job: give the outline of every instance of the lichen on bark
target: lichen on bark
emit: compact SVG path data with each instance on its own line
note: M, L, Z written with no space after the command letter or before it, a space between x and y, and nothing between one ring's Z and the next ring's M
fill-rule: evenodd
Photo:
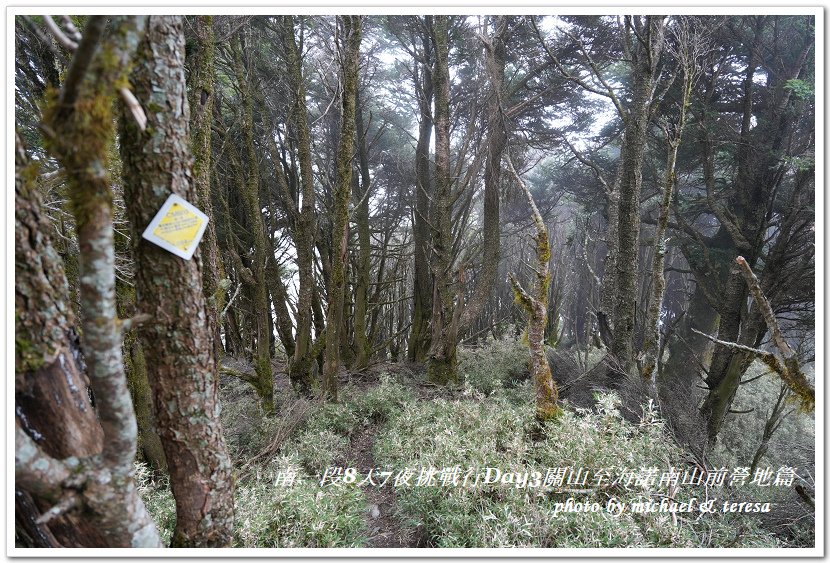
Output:
M168 463L171 487L176 503L176 526L172 542L173 547L225 547L232 540L233 508L232 468L225 445L219 416L218 379L214 341L215 332L209 322L208 307L202 287L201 260L185 260L142 239L140 234L171 193L196 202L198 196L191 171L193 159L190 151L189 118L182 53L184 49L183 16L150 16L146 38L140 44L132 79L137 99L145 101L148 128L142 132L126 114L122 117L122 144L125 198L135 249L137 306L152 317L139 331L154 401L157 426Z

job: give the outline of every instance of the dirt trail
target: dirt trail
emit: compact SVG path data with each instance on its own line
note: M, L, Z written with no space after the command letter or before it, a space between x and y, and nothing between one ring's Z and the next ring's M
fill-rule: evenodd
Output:
M369 540L366 547L379 548L398 548L417 547L417 531L404 527L396 513L398 509L393 485L395 476L393 474L383 487L367 484L362 487L367 500L366 517ZM369 425L360 430L352 437L350 447L345 457L350 466L357 468L361 479L365 478L371 469L375 469L376 465L372 452L373 447L379 427L375 425ZM383 481L376 478L375 482Z

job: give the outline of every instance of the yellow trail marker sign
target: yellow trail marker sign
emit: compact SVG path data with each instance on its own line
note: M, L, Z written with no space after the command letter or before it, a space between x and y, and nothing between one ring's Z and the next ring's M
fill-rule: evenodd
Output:
M188 261L192 257L205 231L209 218L197 208L179 196L171 194L145 230L142 235L143 238Z

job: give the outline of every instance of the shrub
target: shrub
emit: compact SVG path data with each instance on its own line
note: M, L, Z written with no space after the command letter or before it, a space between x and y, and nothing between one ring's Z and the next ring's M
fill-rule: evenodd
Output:
M529 356L528 345L508 336L500 340L489 339L486 346L476 348L460 347L458 351L459 361L459 372L464 378L465 384L487 396L503 388L513 387L518 382L526 380L529 376L528 362Z

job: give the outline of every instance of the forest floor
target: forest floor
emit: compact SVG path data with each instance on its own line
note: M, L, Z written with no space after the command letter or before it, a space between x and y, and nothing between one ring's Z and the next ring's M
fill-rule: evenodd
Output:
M393 487L367 487L364 491L367 503L366 516L366 527L368 534L368 547L385 548L417 547L413 541L414 534L402 524L402 520L398 512L398 507ZM352 437L349 447L344 456L344 460L349 460L348 466L357 468L362 476L377 467L372 451L380 428L376 425L370 425L365 427Z
M427 547L423 527L408 525L398 506L394 486L368 486L363 490L366 497L366 528L368 535L367 547L376 548L412 548ZM359 373L351 375L341 369L340 385L350 385L364 393L381 385L380 374L394 374L400 379L409 380L419 400L431 400L438 396L450 396L453 390L440 388L418 380L417 374L422 370L419 365L384 363L373 365ZM371 419L351 436L348 448L338 461L344 466L355 467L360 475L367 475L371 470L378 469L381 465L376 462L373 450L378 438L384 431L384 425Z
M629 514L609 519L606 514L556 513L556 506L568 500L605 504L609 493L629 504L643 500L642 488L618 487L611 494L604 487L523 487L503 482L469 487L444 481L444 475L456 466L462 473L496 468L518 474L562 468L598 468L686 467L689 457L667 438L662 422L644 409L641 417L625 416L619 397L593 388L582 380L563 382L563 418L540 427L534 422L533 389L527 373L527 348L519 341L498 342L462 352L460 367L462 382L443 388L427 382L423 365L384 362L356 372L340 371L340 401L331 404L296 396L287 381L283 364L274 364L276 416L263 416L252 388L240 379L224 374L221 381L222 423L237 473L235 547L367 547L372 548L527 547L781 547L781 536L772 534L752 515L719 514L672 523L666 514ZM175 516L170 490L155 484L144 488L144 497L166 537L171 534ZM326 468L354 468L360 480L326 483ZM729 492L731 499L756 501L774 491L734 491ZM801 515L798 544L810 543L810 515ZM438 470L434 482L416 484L425 467ZM402 470L412 470L411 486L398 485L394 477ZM246 363L225 358L222 363L245 373L252 369ZM297 481L289 487L279 483L287 472L297 472ZM700 494L690 489L672 493L681 499ZM391 469L393 474L383 487L377 474ZM670 492L659 488L644 494L658 499ZM374 470L376 483L362 481Z

